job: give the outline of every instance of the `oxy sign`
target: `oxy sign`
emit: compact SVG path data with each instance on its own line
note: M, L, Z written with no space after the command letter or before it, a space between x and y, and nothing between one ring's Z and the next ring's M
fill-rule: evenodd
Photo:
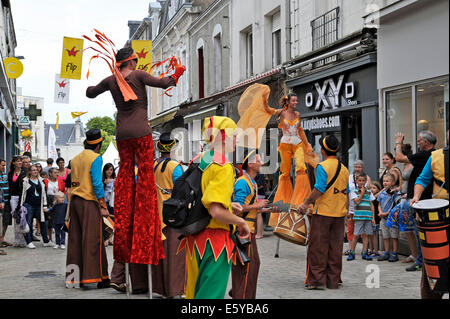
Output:
M346 82L344 85L344 79L345 75L340 75L336 84L333 78L326 79L321 85L319 82L314 83L314 87L316 92L316 98L314 92L310 92L306 93L305 98L305 103L306 107L310 108L314 107L316 111L331 109L336 109L341 106L341 98L345 99L347 105L355 105L359 102L351 99L356 95L354 82Z

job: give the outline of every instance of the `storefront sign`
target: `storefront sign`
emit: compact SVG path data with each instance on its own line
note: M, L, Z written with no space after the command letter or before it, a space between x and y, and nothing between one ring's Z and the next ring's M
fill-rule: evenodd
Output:
M334 128L338 128L341 126L340 121L340 116L338 115L333 115L335 116L321 117L316 117L309 119L302 120L302 126L304 130L314 130L323 129Z
M315 92L308 92L305 96L305 105L309 108L315 107L315 111L338 109L338 107L345 105L353 106L358 104L358 101L352 100L356 95L354 82L346 82L344 85L344 75L340 75L336 82L333 78L325 79L321 85L319 82L314 83ZM345 99L345 103L341 103L341 98Z

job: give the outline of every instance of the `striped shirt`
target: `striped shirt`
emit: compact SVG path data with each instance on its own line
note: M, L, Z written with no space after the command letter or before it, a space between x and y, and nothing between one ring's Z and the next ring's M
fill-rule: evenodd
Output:
M354 200L360 197L361 191L358 189L353 189L350 196L351 199L354 203L354 215L353 219L356 220L372 220L373 216L372 208L371 207L371 202L376 199L375 198L374 196L370 191L366 190L360 203L358 205Z
M6 204L8 202L9 198L9 192L8 177L7 173L3 172L1 172L0 175L0 188L3 192L3 200Z

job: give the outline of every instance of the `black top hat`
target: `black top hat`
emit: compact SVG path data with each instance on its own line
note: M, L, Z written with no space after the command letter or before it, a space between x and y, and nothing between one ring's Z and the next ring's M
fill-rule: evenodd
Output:
M160 152L165 153L170 153L173 147L176 146L179 141L176 139L171 139L171 133L162 133L157 144L157 146Z
M321 138L319 141L320 144L323 149L330 153L336 153L339 151L340 145L340 144L337 138L333 135L328 135L326 136Z
M98 144L104 141L104 137L102 137L101 132L101 130L97 129L91 129L86 132L85 131L86 138L85 142L90 145L93 145Z

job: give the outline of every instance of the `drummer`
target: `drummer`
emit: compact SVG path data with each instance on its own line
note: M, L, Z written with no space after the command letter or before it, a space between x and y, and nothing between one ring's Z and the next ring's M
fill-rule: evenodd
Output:
M341 282L343 241L344 237L344 220L348 210L348 199L349 187L348 183L349 175L348 169L337 159L337 153L340 147L338 139L333 135L329 135L320 139L321 150L324 161L318 164L316 171L317 178L312 193L299 208L300 213L305 213L311 204L315 202L315 205L311 220L311 225L310 240L307 255L307 272L305 281L306 289L324 289L325 285L330 289L338 289Z
M414 196L410 203L412 205L417 202L419 202L422 194L430 183L433 183L433 198L442 199L448 199L448 175L446 179L445 164L445 151L448 155L448 146L443 149L437 150L432 153L421 174L416 181L414 189ZM422 299L437 299L442 298L443 294L437 293L433 293L430 288L428 282L425 267L422 268L421 293ZM449 131L447 128L447 146L449 143Z
M242 212L241 217L245 219L251 230L250 241L247 253L250 260L249 264L243 265L236 257L236 263L232 267L232 288L231 295L233 299L256 299L256 294L257 282L260 265L260 260L258 252L257 243L255 236L255 225L258 214L270 211L266 207L270 202L265 199L258 201L258 187L255 179L258 174L263 163L259 154L254 150L248 153L242 164L242 176L238 178L235 184L233 194L233 201L242 205Z

